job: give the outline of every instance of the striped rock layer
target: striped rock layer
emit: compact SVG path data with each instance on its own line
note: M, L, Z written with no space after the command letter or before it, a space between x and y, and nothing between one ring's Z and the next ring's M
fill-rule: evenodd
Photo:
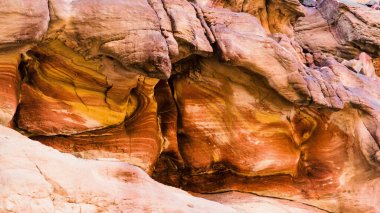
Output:
M37 189L26 187L26 191L45 190L43 198L48 210L54 207L65 209L69 203L82 203L71 208L86 208L90 211L100 211L108 208L117 211L123 208L138 208L125 201L134 199L148 211L158 208L157 197L142 197L155 187L180 195L182 202L173 205L171 193L165 194L162 211L178 210L191 211L197 212L204 207L209 211L250 211L262 202L295 208L301 203L316 206L320 210L301 207L311 211L338 211L376 212L379 203L380 133L380 81L379 75L380 41L380 11L367 6L363 2L330 0L318 1L315 7L305 7L297 0L236 0L232 1L210 0L137 0L133 1L105 0L39 0L32 3L26 0L0 2L0 62L0 123L44 144L77 157L61 154L36 143L16 152L24 164L7 170L9 152L1 153L1 170L13 177L14 169L33 166L26 174L39 173L38 178L12 179L0 180L1 185L14 186L43 177L45 181L36 182ZM0 203L0 209L31 212L42 210L29 203L39 203L41 199L33 195L12 200L19 192L11 187L0 196L9 203ZM156 180L191 192L196 196L222 203L200 200L158 185L141 171L129 166L126 171L121 168L127 163L137 166ZM97 174L82 191L69 191L84 175L75 172L88 168ZM73 165L77 162L82 166L59 169L52 164L42 168L49 159L58 164L66 161ZM292 200L297 202L264 201L246 193ZM149 187L142 186L129 194L124 190L143 179ZM116 185L96 179L104 173L118 180ZM115 187L117 193L102 190L97 184L108 184ZM98 201L79 197L81 196L105 197L103 205L97 205ZM0 136L7 142L7 134L16 134L3 128ZM245 200L253 205L243 207L237 198ZM3 145L12 153L15 145ZM39 150L43 150L43 155L31 154ZM71 178L63 181L66 172Z

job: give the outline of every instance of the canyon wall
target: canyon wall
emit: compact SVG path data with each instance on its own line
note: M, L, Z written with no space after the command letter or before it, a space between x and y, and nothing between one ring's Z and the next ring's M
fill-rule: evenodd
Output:
M279 0L196 0L192 1L180 0L34 0L0 1L0 5L0 108L0 137L0 183L1 211L18 212L64 211L109 212L139 211L222 212L288 211L313 212L378 212L380 199L380 9L379 1L323 0L315 1Z

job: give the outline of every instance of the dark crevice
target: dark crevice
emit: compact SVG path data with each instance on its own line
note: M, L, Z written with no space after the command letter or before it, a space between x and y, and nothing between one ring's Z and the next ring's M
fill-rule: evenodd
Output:
M196 13L196 15L201 25L204 29L205 30L205 34L208 40L211 45L216 42L215 37L207 23L204 17L204 15L201 7L194 3L190 3L193 7Z
M260 197L266 198L270 198L278 200L283 200L288 201L305 205L325 212L329 213L331 212L327 210L310 204L293 200L285 198L278 197L272 196L262 195L257 193L251 192L242 191L238 190L223 190L225 191L212 192L206 193L202 193L200 194L210 195L217 194L221 194L231 192L237 192L241 193L250 194ZM205 199L207 199L206 197Z
M168 53L170 56L170 49L169 44L167 40L167 35L166 37L164 33L165 29L162 28L161 23L160 24L160 32L163 37L165 40L166 45L168 49ZM152 9L155 13L157 17L158 20L160 20L159 14L158 13L155 9L151 0L148 0L148 3ZM163 4L163 2L161 2L164 9L169 19L170 20L171 20L167 13L165 8ZM160 1L162 0L158 0ZM170 33L172 33L171 31Z
M167 80L171 93L171 97L175 104L177 111L177 141L178 151L180 156L178 156L174 153L167 152L161 154L159 158L161 162L156 163L156 167L160 163L165 165L165 169L160 171L158 170L154 172L152 177L157 181L169 185L174 186L178 188L182 188L186 183L185 176L191 174L192 169L185 165L182 158L183 152L181 144L186 143L186 134L183 132L182 127L183 122L181 112L176 95L175 86L175 80L179 78L187 77L191 72L200 72L199 63L201 56L196 55L192 55L173 64L172 76ZM179 161L178 157L180 157L182 162ZM172 178L177 180L173 182Z
M28 83L30 79L27 67L28 66L28 62L25 55L23 54L21 54L20 58L21 58L20 62L18 66L18 73L20 77L20 80L17 86L18 91L17 96L18 102L16 110L14 115L12 119L12 127L18 131L23 133L25 135L30 135L32 134L26 131L27 130L22 129L18 126L18 122L20 117L20 109L22 105L20 102L21 100L22 89L22 85L25 83Z

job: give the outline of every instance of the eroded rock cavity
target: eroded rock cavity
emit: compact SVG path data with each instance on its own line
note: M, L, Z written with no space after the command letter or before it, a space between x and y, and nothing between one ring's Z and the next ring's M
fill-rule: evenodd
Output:
M144 206L143 210L181 211L253 211L259 209L262 202L269 202L272 209L343 212L376 212L380 206L380 65L380 10L361 1L321 0L302 4L295 0L244 1L198 0L136 0L132 1L106 0L88 0L34 0L0 1L0 89L0 123L44 144L77 157L61 154L29 140L1 126L1 146L8 150L0 153L1 176L8 174L9 156L15 154L24 160L10 169L17 169L33 162L36 169L25 171L24 175L39 172L47 181L38 182L39 190L46 190L46 209L57 208L69 210L86 208L90 211L130 209ZM7 185L7 191L0 194L8 203L0 203L0 211L41 211L32 203L41 203L35 195L15 199L11 196L21 193L11 186L29 179L0 179L0 185ZM86 169L115 178L116 182L112 183L90 176L89 185L85 185L82 191L66 191L77 184L75 177L84 175L76 171ZM78 166L65 166L60 172L70 174L70 178L63 181L61 176L55 176L53 167L60 163ZM209 201L160 185L143 173L145 172L158 181L190 192ZM164 190L164 201L159 206L153 195L147 198L140 194L151 192L158 194ZM109 184L121 192L106 193L97 184ZM101 206L98 201L77 197L82 193L104 198ZM19 144L20 151L8 139L8 134L25 142ZM173 204L171 200L174 195L180 195L181 202ZM132 205L124 200L135 200L140 205ZM251 203L243 206L239 199ZM52 196L60 199L51 202ZM140 167L142 171L128 164ZM256 195L274 198L261 198Z

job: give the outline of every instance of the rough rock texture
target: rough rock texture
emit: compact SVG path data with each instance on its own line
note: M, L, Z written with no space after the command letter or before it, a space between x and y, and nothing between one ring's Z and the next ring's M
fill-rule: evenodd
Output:
M318 4L317 9L311 8L307 8L306 16L297 20L295 27L295 36L302 47L311 52L322 52L341 59L352 59L358 56L360 52L364 51L373 56L377 57L379 54L379 39L380 22L379 18L380 12L353 1L346 1L324 0Z
M0 36L0 48L18 47L29 43L39 41L47 29L49 21L49 15L48 2L45 0L37 0L32 2L24 0L17 0L13 1L4 1L0 2L0 18L3 20L0 24L1 33Z
M0 123L16 130L30 138L68 154L64 154L30 140L4 127L0 128L0 199L0 211L32 212L51 211L95 211L232 212L321 212L377 212L379 208L380 128L380 13L371 2L343 0L322 0L307 8L295 0L230 0L140 0L132 1L110 0L86 0L12 1L0 2L0 99ZM154 181L174 186L215 202L193 197L183 191L158 184Z
M169 55L169 50L165 38L161 32L160 21L155 11L146 0L128 1L121 1L117 0L105 1L101 0L91 1L87 0L73 1L51 0L49 5L51 12L51 19L49 31L47 37L50 39L57 39L65 42L65 44L86 57L95 57L99 55L106 55L115 58L125 67L131 67L135 68L149 76L163 78L169 77L171 70L171 65Z
M299 72L299 65L297 55L293 53L291 49L286 49L279 44L284 37L279 38L279 42L269 37L259 23L256 18L245 13L234 13L228 10L222 9L209 9L204 12L206 19L210 24L216 38L218 47L220 51L222 60L236 66L241 66L265 77L271 86L288 99L293 101L302 102L309 98L309 94L305 85L306 83ZM289 84L294 84L294 87L304 87L306 88L289 88ZM271 64L271 69L266 68L268 64Z
M0 125L11 125L10 122L15 114L18 101L20 75L17 70L21 59L20 54L28 44L39 41L47 29L49 18L49 13L47 1L43 0L38 0L33 2L21 0L14 1L4 1L0 2L0 17L2 20L0 24L1 33L0 34L0 98Z
M281 211L286 212L289 205L293 211L306 212L319 212L318 209L288 201L262 198L248 194L239 195L247 200L245 204L229 204L224 205L217 203L229 198L222 195L211 199L217 202L195 197L181 190L158 183L152 179L139 168L126 163L116 162L107 159L89 160L78 159L71 155L59 153L58 151L31 140L10 129L0 126L0 176L1 184L0 199L0 212L153 212L201 212L251 212L251 210Z
M254 1L238 0L227 1L221 0L195 0L200 5L210 7L218 7L227 8L235 12L245 12L250 14L256 17L267 32L278 33L283 33L289 35L293 35L293 27L292 25L297 18L304 15L303 8L299 1L295 0L271 0L267 1L263 0L252 0Z
M378 17L380 16L380 11L349 1L346 3L333 0L324 0L319 4L318 9L331 26L333 32L338 40L343 43L359 47L361 49L371 54L378 55L380 54L380 21Z
M373 59L374 69L375 67L375 72L379 77L380 75L380 58L377 58Z
M201 20L197 17L201 14L197 14L196 8L189 2L185 0L162 0L164 8L171 19L173 30L174 38L178 41L179 51L179 58L175 59L175 61L185 58L192 54L197 54L205 56L210 55L213 51L208 39L205 33L205 29L202 27Z
M350 181L345 182L347 171L360 171L361 167L368 168L369 164L380 165L375 159L379 150L375 135L371 136L369 125L376 118L364 114L375 113L364 105L378 99L368 94L359 96L354 89L371 84L371 88L375 89L380 82L358 76L335 61L322 69L329 75L340 73L335 76L348 90L342 93L351 93L345 97L353 97L352 101L360 111L346 109L338 112L312 108L298 107L280 97L266 86L262 77L250 74L239 68L223 65L213 60L202 60L198 71L191 71L188 77L174 78L174 90L181 118L178 137L181 153L187 168L178 174L173 171L169 164L166 173L156 174L156 179L193 191L206 192L215 192L229 190L252 191L269 196L276 190L276 196L295 199L307 199L315 205L317 203L327 209L336 211L330 202L341 202L337 199L329 200L333 194L344 192L346 187L352 186ZM363 152L363 157L353 156L346 153L357 153ZM352 176L362 179L354 173L350 172ZM376 176L376 172L372 170L371 174Z
M298 17L304 16L304 10L302 6L298 0L270 0L267 4L268 20L269 28L272 33L282 33L292 37L293 34L293 25L295 21Z
M376 76L374 64L372 58L364 52L362 52L358 57L358 59L353 59L349 61L343 61L342 64L343 64L354 71L360 73L369 77L375 78L378 76Z
M307 8L306 16L298 19L295 25L295 37L297 41L305 50L311 53L322 53L330 55L337 58L344 58L351 59L356 57L361 51L352 46L343 44L338 41L330 30L330 27L327 20L324 19L321 14L317 9L313 8Z
M96 130L68 136L57 136L53 137L39 136L35 138L43 143L51 146L65 152L69 152L84 158L113 158L132 163L141 167L150 173L161 151L161 134L159 124L157 118L157 105L154 99L153 94L154 85L158 81L154 79L140 78L134 94L138 97L134 101L137 106L131 117L122 123L116 126L111 126L104 129Z
M301 0L301 2L304 6L311 7L315 7L317 5L317 1L315 0Z
M237 0L228 1L218 0L197 0L196 2L203 7L207 6L208 7L214 7L227 8L235 12L246 12L256 17L264 28L269 32L268 16L266 4L266 1L262 0L251 1Z
M121 68L117 62L106 58L98 60L86 60L82 57L78 55L58 41L54 41L46 45L42 45L37 48L31 50L26 54L31 58L24 61L27 74L21 89L21 97L18 115L20 118L18 122L19 127L31 133L48 135L59 134L71 134L109 126L121 123L137 109L136 102L130 93L131 89L137 86L138 75L133 73L127 73ZM101 116L106 113L108 116Z

